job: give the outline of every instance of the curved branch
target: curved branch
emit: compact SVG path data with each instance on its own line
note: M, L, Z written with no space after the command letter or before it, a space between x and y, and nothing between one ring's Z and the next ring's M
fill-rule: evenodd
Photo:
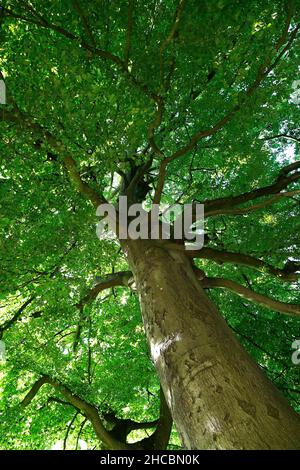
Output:
M205 209L205 216L219 215L233 212L233 207L262 197L276 195L276 199L285 196L285 193L280 192L292 183L300 180L300 171L295 171L300 169L300 160L286 166L281 169L277 178L273 184L255 189L251 191L237 195L211 200L207 200L203 201ZM245 209L243 208L239 210L246 211L251 210L251 207Z
M205 278L201 281L200 281L203 288L225 288L230 290L242 297L248 300L252 301L261 305L269 309L295 317L300 318L300 305L286 303L272 299L264 295L255 292L249 288L247 288L231 280L222 278Z
M104 415L104 419L109 422L113 422L116 426L109 432L104 425L96 407L92 405L80 397L72 393L70 389L59 381L48 376L44 375L35 382L21 403L21 407L25 408L30 404L44 384L49 384L60 392L67 401L49 398L48 401L56 401L65 405L71 404L76 410L77 414L82 413L90 422L99 440L113 450L142 449L165 449L168 443L172 425L172 419L162 391L161 390L160 417L158 421L139 423L129 420L116 418L113 414ZM127 435L134 429L145 429L154 427L157 426L153 435L134 444L126 444ZM121 438L121 440L117 438L118 434Z
M173 420L167 403L163 391L160 387L160 415L158 423L155 431L150 437L143 440L142 442L143 448L147 449L156 450L166 449L170 438L170 434L172 429Z
M252 256L234 252L220 251L209 247L205 247L200 250L191 251L186 251L186 255L190 257L204 259L209 259L214 261L218 263L232 263L242 265L249 267L254 268L261 272L265 273L270 274L277 277L283 281L296 281L300 279L300 275L295 272L291 272L287 269L288 263L286 263L286 267L282 269L278 268L275 268L271 265L263 261Z
M95 208L98 208L99 205L106 202L102 194L101 195L87 184L87 183L83 181L77 168L75 161L71 155L68 155L63 158L63 161L69 175L70 180L72 181L78 191L83 195L89 200L90 200Z
M268 137L267 137L263 140L271 140L280 138L284 138L290 140L291 140L297 143L300 143L300 138L296 137L295 136L283 133L275 135Z
M116 273L107 275L103 277L103 279L97 281L97 284L92 288L89 291L76 305L77 308L81 309L88 303L96 298L100 292L106 289L119 286L128 286L129 281L133 276L132 271L123 271Z
M76 411L72 419L69 424L68 424L66 433L63 444L63 450L66 450L67 446L67 442L69 434L71 430L72 426L74 423L79 413L79 411Z
M82 412L90 421L96 434L100 441L105 443L112 449L125 450L131 448L127 444L117 441L104 426L98 412L97 408L71 392L71 390L60 382L51 378L51 377L45 375L36 381L21 403L22 408L28 406L34 398L40 389L44 384L48 384L57 389L74 407Z
M248 207L242 208L226 208L222 209L222 215L242 215L247 214L254 211L262 209L268 206L278 202L281 198L286 197L290 198L296 195L300 195L300 190L295 190L293 191L289 191L281 192L266 200ZM212 210L207 211L206 216L220 215L218 208L216 211Z
M48 378L45 376L43 376L36 381L21 403L21 406L24 407L28 406L35 397L39 391L42 386L46 383L48 383Z
M73 347L74 351L75 351L79 342L81 333L82 325L84 318L84 314L83 310L85 305L94 300L99 294L101 292L106 289L119 286L128 286L130 279L132 279L133 275L131 271L124 271L105 276L103 279L98 280L95 286L91 288L85 296L75 305L79 310L80 313L79 320L75 334L74 342Z

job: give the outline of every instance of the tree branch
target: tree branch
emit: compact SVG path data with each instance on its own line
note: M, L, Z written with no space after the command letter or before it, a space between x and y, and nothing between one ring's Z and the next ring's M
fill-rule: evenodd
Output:
M133 430L138 430L149 429L153 428L157 426L159 422L159 420L155 420L150 422L137 422L132 420L128 420L128 433L132 431Z
M92 202L93 206L96 208L101 204L107 202L102 194L90 187L87 183L83 181L78 170L74 159L65 147L65 145L60 140L56 139L52 133L45 129L41 125L36 122L29 116L19 110L15 103L13 113L5 110L3 118L7 121L12 122L43 137L44 140L56 151L62 156L62 161L67 171L71 181L79 192Z
M168 163L169 163L167 158L165 158L161 163L159 169L158 180L153 200L153 204L160 204L162 194L164 186L166 174L166 171Z
M27 406L28 406L35 397L39 391L42 386L46 383L48 383L48 377L44 376L43 376L37 380L33 385L29 392L27 393L25 397L22 401L21 404L21 406L25 408Z
M15 313L11 319L6 321L3 325L0 326L0 339L2 338L3 334L3 332L7 330L17 321L18 321L26 307L32 303L35 298L35 296L31 296L26 302L22 304L22 305Z
M261 305L269 309L299 318L300 318L300 305L295 304L291 304L277 301L266 296L255 292L249 288L247 288L231 280L222 278L205 278L201 281L200 281L203 288L225 288L230 290L242 297L248 300L252 301Z
M271 140L276 139L283 138L294 141L298 143L300 143L300 138L287 134L283 133L281 134L275 135L268 137L264 138L264 140Z
M94 47L90 45L74 34L60 26L54 24L50 22L45 18L40 15L40 20L38 21L32 18L29 18L15 12L9 8L5 8L2 4L1 7L4 11L7 16L44 28L54 31L62 35L68 39L78 43L83 48L87 50L104 59L107 59L113 62L118 66L123 67L123 63L121 59L117 56L107 51Z
M164 155L162 151L158 146L155 141L154 136L155 130L161 125L164 109L164 101L162 97L158 95L157 97L156 104L157 108L156 109L156 113L154 119L150 124L148 130L148 139L152 149L153 149L154 153L164 157Z
M56 397L52 397L52 396L48 398L47 403L47 404L52 402L55 403L56 403L67 406L73 406L72 404L67 401L60 399Z
M97 408L71 392L69 388L64 385L60 382L45 375L36 381L21 403L22 408L28 406L34 398L40 389L45 384L49 384L58 390L75 408L79 410L89 419L98 438L112 449L124 450L131 448L127 444L117 441L104 426L100 418Z
M96 285L91 289L89 291L75 306L80 309L84 307L88 303L96 298L100 292L104 290L112 287L121 286L128 286L128 282L133 276L132 271L123 271L116 273L107 275L103 279L98 281Z
M76 0L72 0L72 3L75 10L80 18L85 31L87 35L90 39L91 43L93 46L94 47L96 47L96 43L94 39L93 35L86 18L83 12L79 2Z
M161 93L168 90L166 90L164 75L164 51L173 40L178 30L179 25L185 4L185 0L179 0L174 17L174 21L171 29L166 39L162 43L160 47L159 55L160 65L160 73ZM158 155L164 157L164 153L162 151L158 146L155 141L155 130L161 125L164 109L164 101L162 97L158 93L157 95L156 103L157 107L156 112L154 120L150 124L148 130L148 139L151 146L154 152ZM155 194L154 201L155 201L159 198L160 200L160 194ZM174 60L172 63L174 68L175 65Z
M264 208L275 203L279 202L280 199L285 197L290 198L296 195L300 195L300 190L296 190L292 191L281 192L268 199L265 200L260 203L250 206L243 208L224 208L222 211L222 215L244 215L254 211L256 211ZM214 211L209 212L205 215L208 216L219 215L219 212L215 213Z
M117 439L118 430L108 431L105 427L99 414L97 408L78 396L72 393L70 389L59 381L48 376L44 375L35 382L21 403L21 407L25 408L30 404L44 384L49 384L60 392L67 401L51 398L51 401L57 401L58 403L71 404L76 410L77 414L82 413L90 422L99 440L107 445L111 449L117 450L136 449L165 449L168 443L172 425L172 419L163 395L161 391L160 417L158 423L157 421L142 423L137 423L131 420L124 420L117 418L113 415L104 415L104 419L109 422L111 421L120 427L124 428L125 432L122 440ZM134 429L145 429L153 427L157 425L157 429L152 436L134 444L126 444L126 436Z
M68 424L66 433L63 444L63 450L66 450L67 442L67 441L71 428L75 421L79 413L79 411L76 411L72 419L69 424Z
M187 256L194 258L205 259L209 259L214 261L218 263L230 263L242 265L253 268L261 272L272 275L277 277L283 281L296 281L300 279L300 275L295 272L289 272L288 265L288 261L283 269L275 268L262 260L256 258L252 256L234 252L220 251L213 248L208 247L204 247L200 250L190 250L185 252Z
M164 51L173 40L178 30L179 25L185 4L185 0L179 0L174 17L174 19L172 27L167 37L162 43L160 47L159 56L160 54L160 79L162 86L164 83ZM164 90L164 85L163 88Z
M78 191L79 192L92 202L93 206L96 208L103 203L107 202L106 201L102 194L100 194L92 188L85 182L82 179L76 165L75 161L71 155L67 155L63 158L63 162L68 172L70 180L72 181Z
M78 449L79 439L85 425L87 421L87 418L85 418L82 422L80 426L78 434L76 439L76 443L75 450L77 450Z
M166 449L169 441L172 427L173 421L169 408L164 395L162 388L160 388L160 415L157 426L155 432L151 436L147 438L142 441L143 448L147 449L156 450Z
M10 9L6 8L2 4L1 7L6 15L16 19L34 24L40 27L52 30L72 41L76 42L78 46L86 50L92 54L99 57L110 61L114 63L125 77L138 89L144 93L148 97L150 97L156 104L159 97L149 89L147 85L139 81L129 70L126 63L116 55L89 44L82 40L82 39L71 32L61 27L51 23L43 17L38 21L34 19L26 17L17 13Z
M101 292L106 289L119 286L128 286L129 281L133 276L132 271L124 271L105 276L103 279L99 280L95 286L91 288L85 296L75 305L78 309L80 313L79 320L76 331L74 341L73 347L74 351L75 351L79 342L81 333L82 325L84 318L84 306L95 299L99 294Z
M3 325L0 325L0 340L2 337L4 332L13 326L13 324L19 320L22 314L27 307L27 306L31 304L35 298L35 296L31 296L16 312L11 319L6 321ZM37 280L39 276L49 275L49 278L52 279L58 271L61 263L68 254L76 245L76 241L73 241L71 244L63 254L57 264L53 266L51 271L38 272L38 277L34 278L18 287L19 288L32 282ZM33 313L32 312L32 316L36 318L42 311L38 311Z
M214 125L209 128L198 132L192 136L188 144L178 150L171 155L167 157L161 162L159 171L158 182L155 194L154 200L156 204L160 203L162 193L166 174L166 169L169 163L178 158L185 155L188 152L193 149L198 142L205 137L209 137L215 134L225 126L235 115L242 107L247 98L251 97L267 75L272 71L284 54L290 47L299 29L299 25L297 25L291 33L289 40L285 47L276 58L271 65L269 63L271 59L267 58L264 64L259 69L256 79L248 88L245 93L244 97L239 104L234 106L229 112ZM292 16L292 8L290 8L284 31L275 47L275 51L278 52L288 35L288 31Z
M128 64L130 51L131 47L131 40L133 28L133 18L134 0L129 0L128 5L128 24L127 28L125 45L124 50L124 62L128 69Z
M271 201L273 202L266 201L266 203L261 203L258 208L263 207L262 204L268 205L274 202L279 198L284 197L285 195L289 196L291 194L280 192L292 183L300 180L300 171L294 171L300 169L300 161L297 161L282 168L276 180L273 184L250 191L236 196L232 196L211 200L204 200L203 202L205 209L205 215L206 217L224 214L239 213L245 213L252 210L251 207L247 208L243 208L233 212L233 207L265 196L276 195L276 198Z
M206 137L209 137L215 134L231 121L234 116L240 111L243 105L249 97L251 97L263 81L276 66L282 57L289 49L297 34L300 25L296 26L293 31L289 34L289 29L293 14L293 2L289 1L289 9L283 33L278 40L274 48L276 54L287 40L286 46L281 51L274 59L272 62L268 54L268 56L258 70L257 75L253 83L249 86L238 104L234 106L230 111L212 126L206 129L196 132L185 146L181 147L165 160L167 164L180 157L185 155L188 152L193 149L196 144L202 139Z

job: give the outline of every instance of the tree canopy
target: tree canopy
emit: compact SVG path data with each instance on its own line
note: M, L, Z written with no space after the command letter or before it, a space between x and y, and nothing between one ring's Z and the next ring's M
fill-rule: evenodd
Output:
M100 241L96 235L96 207L105 200L116 204L132 162L143 171L138 182L144 182L143 205L148 211L154 201L165 207L175 204L203 202L205 210L205 247L194 255L195 270L204 271L203 285L240 342L299 413L299 365L292 362L292 343L299 338L300 217L299 108L299 1L246 1L167 0L69 1L13 0L0 2L1 42L0 69L6 86L7 104L1 105L0 174L1 285L0 298L0 333L6 347L6 361L0 363L0 404L1 422L0 445L1 449L103 448L103 432L126 424L128 443L141 442L159 429L160 411L160 384L147 346L137 292L131 288L131 269L118 239ZM181 447L174 427L168 448Z

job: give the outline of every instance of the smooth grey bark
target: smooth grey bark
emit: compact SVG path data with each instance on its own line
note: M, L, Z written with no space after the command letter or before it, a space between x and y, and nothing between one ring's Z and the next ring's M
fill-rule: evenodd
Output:
M189 449L300 449L300 418L236 339L210 299L203 290L194 273L190 261L181 250L170 251L164 246L159 247L156 241L127 241L124 247L135 278L141 306L144 324L152 355L166 399L184 446Z

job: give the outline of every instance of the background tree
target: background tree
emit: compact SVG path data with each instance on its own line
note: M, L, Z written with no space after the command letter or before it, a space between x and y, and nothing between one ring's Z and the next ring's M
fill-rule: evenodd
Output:
M299 68L298 2L192 1L136 1L50 2L18 0L1 3L1 66L8 92L8 104L2 108L1 175L2 334L9 356L2 372L3 406L8 433L2 437L4 447L48 447L61 437L61 414L77 436L88 421L88 441L100 445L92 433L93 423L80 406L70 415L68 406L56 408L65 389L97 411L100 418L111 412L118 419L143 423L158 420L158 381L148 357L135 291L129 292L135 286L142 309L145 331L159 379L183 445L189 448L300 448L299 391L299 367L291 362L292 344L299 335L299 162L297 158L299 139L299 101L295 90ZM146 241L99 241L95 235L96 207L105 201L117 202L119 194L126 194L131 202L143 201L148 211L153 203L175 204L204 202L206 214L206 246L198 252L185 251L184 242ZM40 379L55 388L55 403L45 406L44 386L33 400L43 400L41 413L31 404L20 413L18 406ZM293 406L275 389L272 380ZM49 430L46 438L39 430Z

